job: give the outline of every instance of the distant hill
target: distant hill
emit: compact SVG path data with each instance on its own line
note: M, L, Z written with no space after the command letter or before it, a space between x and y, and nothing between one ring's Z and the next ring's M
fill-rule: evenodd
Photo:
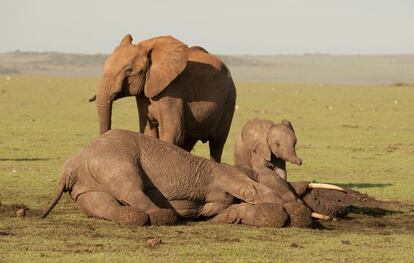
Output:
M391 84L402 85L414 83L414 55L341 55L308 54L304 55L240 56L230 56L226 55L220 56L230 69L233 77L237 81L262 82L291 83L313 84L366 85L387 85ZM108 55L102 54L89 55L46 52L18 52L0 53L0 74L60 75L65 76L101 76L104 61Z
M102 54L91 55L58 53L52 52L12 52L8 53L0 53L0 74L12 74L8 71L14 71L21 74L40 75L51 75L74 76L97 76L101 74L104 62L107 56Z

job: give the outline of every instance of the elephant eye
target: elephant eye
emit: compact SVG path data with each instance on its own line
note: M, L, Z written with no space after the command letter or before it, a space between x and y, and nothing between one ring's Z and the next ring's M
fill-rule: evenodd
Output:
M133 70L132 68L127 68L125 71L125 75L127 75L127 76L131 74Z

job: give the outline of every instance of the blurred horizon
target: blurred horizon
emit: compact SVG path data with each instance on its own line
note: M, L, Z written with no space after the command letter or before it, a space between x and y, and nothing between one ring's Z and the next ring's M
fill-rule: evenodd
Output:
M317 56L321 56L344 57L387 57L414 56L414 51L410 53L378 53L360 54L348 53L344 54L330 53L321 53L317 52L313 53L280 53L258 54L238 54L214 53L214 55L222 56L237 57L244 57L248 58L250 57L254 58L259 57L293 57L298 56L296 57ZM88 55L92 56L99 55L109 56L113 51L108 52L86 53L68 51L70 52L62 51L46 50L42 51L32 50L25 50L15 49L17 50L4 51L0 51L0 54L36 54L51 54L74 55Z
M125 0L111 3L94 0L85 1L47 0L34 1L26 0L1 0L0 5L0 33L3 37L0 46L1 53L19 50L23 52L48 52L86 54L109 54L126 34L130 33L134 39L134 43L159 35L172 35L189 45L201 45L214 54L231 55L305 55L309 54L328 55L383 55L414 54L414 2L407 0L390 1L382 0L349 1L327 0L302 1L298 0L287 1L265 0L258 2L243 0L236 0L199 2L187 0L169 1L164 0L150 1L141 1Z

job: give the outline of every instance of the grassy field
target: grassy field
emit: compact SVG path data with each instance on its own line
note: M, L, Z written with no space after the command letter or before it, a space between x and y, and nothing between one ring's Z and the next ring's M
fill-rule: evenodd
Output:
M79 151L97 135L98 129L95 105L86 101L94 92L98 78L78 78L11 76L0 75L0 202L0 262L54 261L65 262L81 261L118 262L193 262L197 261L284 262L291 261L322 262L326 261L349 262L414 262L414 211L413 206L392 206L381 215L366 213L352 214L348 220L328 223L325 229L280 229L260 228L237 225L213 225L206 222L194 222L168 227L145 227L135 228L117 225L110 222L87 218L78 211L66 194L47 219L17 218L13 209L8 206L13 203L23 203L33 209L39 209L47 204L61 174L63 161ZM383 200L398 200L409 205L414 202L414 87L366 86L320 86L244 83L238 83L237 108L224 154L224 162L233 163L232 151L235 137L243 123L254 116L278 121L285 117L292 122L298 137L298 154L305 163L300 167L288 165L288 179L293 180L311 180L341 184ZM114 109L113 128L138 129L135 99L127 98L116 102ZM154 249L145 244L148 237L160 237L164 243ZM195 154L206 156L207 145L196 145Z

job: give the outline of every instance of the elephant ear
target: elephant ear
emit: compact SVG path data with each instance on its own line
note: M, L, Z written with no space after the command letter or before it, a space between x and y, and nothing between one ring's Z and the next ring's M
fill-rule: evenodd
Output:
M287 127L293 131L294 134L295 132L292 125L290 121L286 119L284 119L280 122L283 123L281 124Z
M254 120L248 122L242 129L241 136L243 141L249 150L259 155L267 161L271 161L271 151L267 143L267 135L268 125L262 125L261 120Z
M123 39L121 41L119 45L121 46L122 45L132 44L133 39L131 35L130 34L126 34L128 35L125 35Z
M147 74L144 90L145 95L150 98L156 96L166 88L186 67L188 58L188 46L176 39L170 36L161 36L141 42L139 45L147 50L151 64Z

